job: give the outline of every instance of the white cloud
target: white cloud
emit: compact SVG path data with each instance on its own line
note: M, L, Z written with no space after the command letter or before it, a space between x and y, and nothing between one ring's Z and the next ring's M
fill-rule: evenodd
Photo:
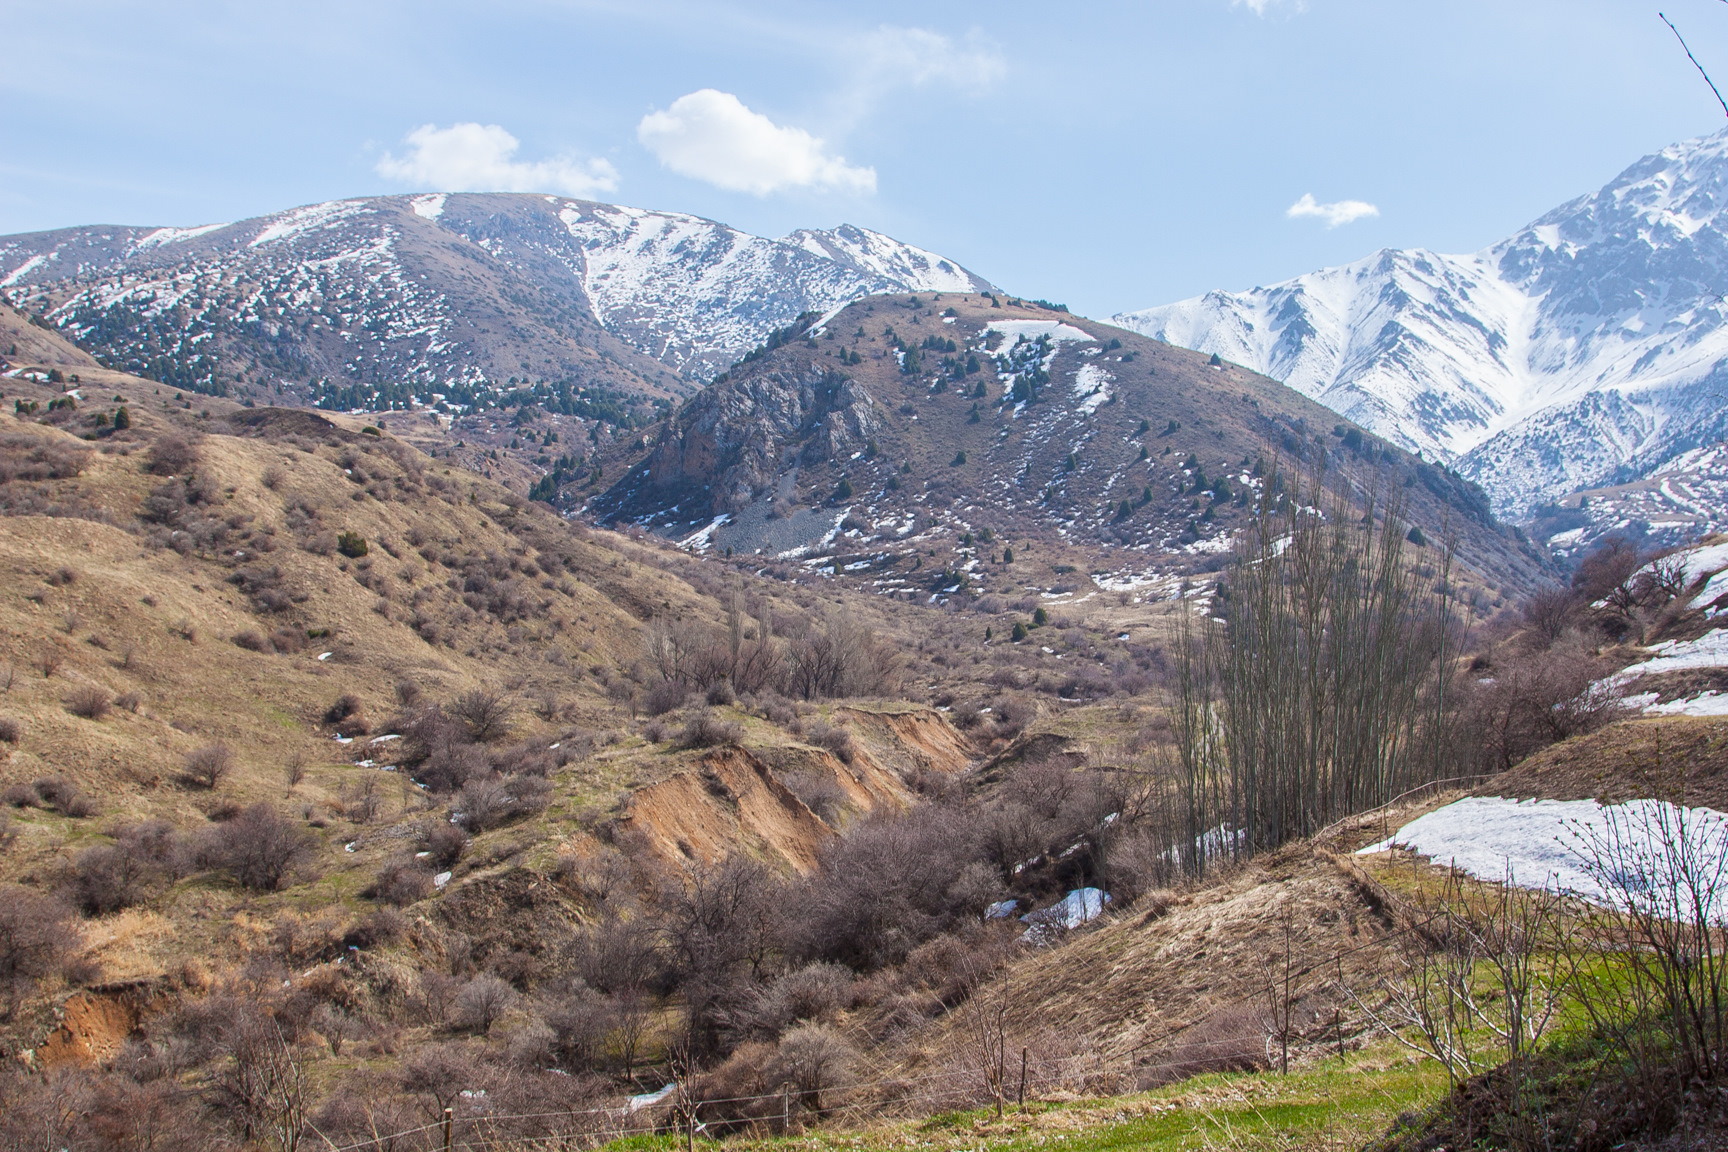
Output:
M884 25L863 38L859 53L864 84L878 88L901 84L920 86L937 81L970 92L983 92L1006 75L1006 63L998 51L982 42L975 32L961 45L944 35L925 29Z
M604 158L581 161L566 156L532 163L513 159L521 142L501 126L459 122L444 130L428 123L406 135L407 153L399 158L387 152L378 162L374 171L389 179L441 191L557 192L581 198L617 189L618 171Z
M1259 16L1264 16L1268 10L1282 5L1287 0L1231 0L1231 7L1246 7ZM1306 10L1305 0L1291 0L1289 5L1292 11L1300 13Z
M647 114L638 125L638 140L670 170L733 191L747 192L760 196L794 187L868 195L876 190L875 169L848 165L843 157L830 154L822 140L797 127L776 125L767 117L750 110L734 95L709 88L679 97L668 109Z
M1365 217L1376 217L1381 213L1374 204L1358 200L1344 200L1322 204L1317 202L1312 194L1306 193L1286 210L1286 217L1292 219L1310 217L1324 219L1329 230Z

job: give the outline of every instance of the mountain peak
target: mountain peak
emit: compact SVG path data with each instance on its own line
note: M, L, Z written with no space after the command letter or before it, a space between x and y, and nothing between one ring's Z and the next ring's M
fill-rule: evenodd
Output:
M467 398L519 379L647 397L684 395L803 312L828 312L853 299L880 292L988 289L989 283L939 254L851 224L768 240L698 216L540 194L430 192L327 201L243 221L188 228L88 227L0 238L0 291L8 302L38 315L119 367L153 374L180 389L386 408Z
M1405 448L1449 462L1485 487L1501 513L1519 516L1570 491L1650 468L1725 431L1717 397L1728 378L1728 310L1720 291L1728 265L1728 236L1721 210L1728 202L1728 130L1669 146L1640 160L1597 191L1561 205L1508 238L1475 253L1451 255L1420 249L1383 249L1357 261L1243 293L1219 292L1114 318L1125 327L1223 357L1274 377Z

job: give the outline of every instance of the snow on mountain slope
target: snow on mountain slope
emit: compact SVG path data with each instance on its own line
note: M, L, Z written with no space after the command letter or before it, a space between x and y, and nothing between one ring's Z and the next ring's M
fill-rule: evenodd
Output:
M831 231L798 231L783 240L762 239L692 215L570 202L558 214L584 254L583 285L593 309L608 329L676 369L706 379L761 341L772 328L785 325L804 311L826 312L860 296L890 292L989 290L991 285L943 258L879 234L847 225Z
M688 392L804 311L828 311L867 293L988 289L988 283L938 255L850 225L770 241L701 218L530 194L431 194L346 200L305 206L258 219L186 229L95 226L0 238L0 291L13 305L39 313L114 364L196 391L308 392L322 404L384 408L436 397L462 403L512 377L557 382L592 394Z
M1575 489L1631 479L1684 452L1728 437L1728 303L1722 294L1728 286L1728 131L1671 146L1636 163L1598 191L1561 206L1506 240L1468 256L1388 249L1359 261L1242 293L1221 292L1115 317L1116 324L1229 359L1283 381L1394 443L1438 457L1482 484L1503 514L1522 515Z

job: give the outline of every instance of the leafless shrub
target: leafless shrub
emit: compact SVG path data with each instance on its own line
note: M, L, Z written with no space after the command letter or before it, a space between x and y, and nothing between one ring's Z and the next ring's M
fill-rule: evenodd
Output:
M812 630L791 645L788 651L786 681L790 693L805 699L877 695L889 692L898 679L899 661L893 650L880 642L871 631L850 617L838 614L830 617L820 631Z
M145 902L160 873L146 858L123 847L105 845L84 850L75 858L70 884L74 903L89 915L103 915Z
M452 868L460 859L468 844L467 836L458 828L446 821L430 821L420 827L419 840L422 849L430 854L429 858L436 868L446 870Z
M1721 1083L1725 1076L1719 1057L1728 1041L1728 956L1724 955L1718 921L1728 890L1728 831L1694 811L1650 802L1606 810L1607 824L1602 830L1582 832L1578 849L1585 871L1615 906L1591 927L1608 942L1610 964L1605 968L1585 969L1577 985L1594 1024L1615 1038L1643 1079L1654 1086L1670 1068L1680 1083Z
M507 982L492 974L482 974L469 981L456 996L453 1013L458 1024L481 1035L489 1034L493 1024L517 1002L518 994Z
M153 475L164 476L182 476L194 469L199 462L200 454L194 443L185 437L171 434L159 437L152 445L147 458L146 471Z
M306 772L306 758L303 752L296 750L290 754L284 764L283 770L287 792L291 796L296 787L303 782Z
M271 464L266 467L261 475L261 482L267 489L275 491L287 480L287 472L281 465Z
M20 998L35 979L52 974L76 939L67 923L68 910L58 902L15 885L0 885L0 1005L8 1018L15 1012Z
M111 708L112 703L110 695L103 689L94 685L84 685L75 689L65 700L65 708L74 715L91 720L101 720L107 715Z
M58 649L50 648L43 650L38 659L38 666L44 679L51 679L63 664L64 656Z
M405 906L426 898L434 892L434 886L431 874L412 857L391 859L381 868L370 885L361 893L366 897L397 906Z
M234 644L246 650L256 652L266 652L269 647L268 643L258 632L251 630L245 630L236 634L232 639Z
M323 718L325 723L336 724L358 713L361 708L361 704L357 697L351 694L343 694L337 698L325 712Z
M0 717L0 741L15 746L19 743L22 737L22 728L17 720L9 717Z
M823 821L831 825L835 824L850 803L850 799L844 789L829 774L818 772L793 772L783 776L782 781L792 793Z
M679 734L679 742L684 748L696 749L737 743L743 739L744 731L741 725L712 713L705 712L689 719Z
M233 768L233 753L225 743L215 742L203 746L187 754L183 760L183 777L189 784L209 790L214 790Z
M820 719L813 719L804 725L803 737L808 742L827 749L845 764L852 764L856 755L856 748L850 731L842 726L831 724Z
M544 778L525 776L505 778L494 775L473 777L466 783L453 805L459 810L463 825L476 832L483 832L518 818L543 811L550 798L551 786Z
M16 808L33 807L39 806L40 801L34 789L24 783L16 783L6 786L0 793L0 803Z
M692 694L692 689L688 683L680 679L668 679L654 685L644 693L642 700L642 710L651 716L659 716L683 706Z
M503 739L509 733L513 708L508 694L491 689L475 689L461 695L450 705L449 712L466 727L470 739L483 744Z
M803 1105L819 1116L824 1110L823 1093L842 1081L856 1060L856 1052L842 1034L827 1025L805 1022L790 1029L779 1042L772 1064L771 1080L792 1085L800 1095Z
M226 871L242 886L259 891L276 891L301 867L310 861L314 840L308 832L293 825L269 804L261 803L246 809L233 819L213 830L204 848L203 856L211 865Z
M61 776L38 778L31 786L40 804L49 806L67 817L82 819L95 814L95 805L76 785Z
M142 706L142 697L138 692L129 690L115 697L114 706L128 712L137 713Z
M421 697L421 689L417 682L411 679L402 679L396 684L394 690L396 699L399 705L405 708L415 706Z

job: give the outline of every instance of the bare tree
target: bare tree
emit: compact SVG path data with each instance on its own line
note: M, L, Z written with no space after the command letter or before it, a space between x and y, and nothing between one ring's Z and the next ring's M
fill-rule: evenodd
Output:
M277 1023L263 1012L246 1010L235 1020L225 1041L229 1061L216 1080L216 1089L229 1106L228 1111L246 1141L264 1140L282 1152L296 1152L305 1131L310 1092L305 1073L304 1058L289 1045Z

